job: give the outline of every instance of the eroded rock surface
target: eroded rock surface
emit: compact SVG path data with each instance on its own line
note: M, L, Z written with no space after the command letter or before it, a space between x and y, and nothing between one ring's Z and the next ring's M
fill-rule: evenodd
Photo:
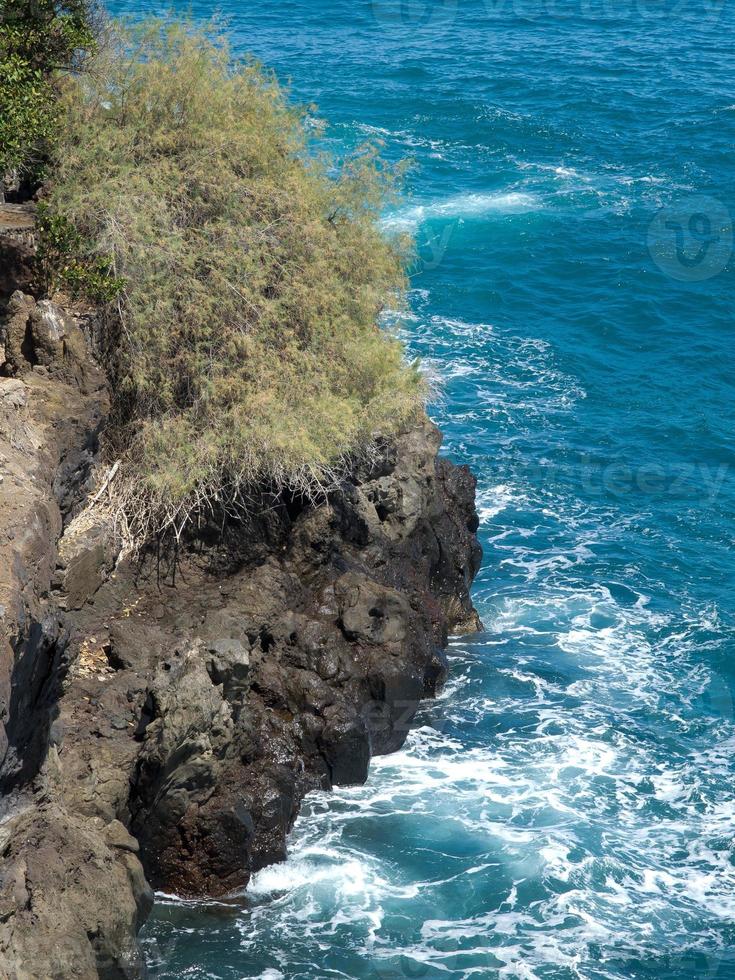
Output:
M51 592L58 562L57 544L65 523L88 487L107 408L106 380L88 356L80 325L61 311L16 291L8 305L0 349L0 713L0 976L9 978L98 976L120 959L135 967L143 965L133 937L151 904L151 893L135 853L110 837L103 821L91 821L57 792L60 770L52 733L68 653L69 628ZM65 323L64 335L53 335L44 329L49 319Z
M0 672L3 719L4 822L0 827L0 974L15 977L137 977L145 970L134 938L151 905L151 886L188 895L221 895L245 884L253 871L285 856L287 835L306 791L365 780L371 755L400 748L421 699L433 695L446 672L442 649L449 631L479 628L468 590L479 565L473 476L439 457L440 435L428 421L381 448L377 461L318 507L291 501L269 507L256 522L205 530L179 553L174 567L152 555L141 565L117 564L111 530L81 510L107 405L104 383L85 350L78 322L62 311L18 294L10 301L4 334L6 378L0 377L0 546L0 610L3 626Z
M17 290L31 291L36 275L35 259L36 249L35 218L35 207L32 203L20 204L5 204L0 192L0 303Z

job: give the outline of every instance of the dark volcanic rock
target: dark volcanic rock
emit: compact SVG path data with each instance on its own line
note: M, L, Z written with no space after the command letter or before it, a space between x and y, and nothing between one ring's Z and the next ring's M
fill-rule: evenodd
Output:
M81 357L74 319L17 295L11 305L13 338L5 360L13 377L0 380L0 424L11 433L0 449L13 461L0 492L11 491L12 510L0 513L3 558L0 595L7 637L2 652L5 804L0 881L0 970L17 977L136 977L144 970L134 937L151 904L149 884L186 895L221 895L245 884L253 871L286 855L286 839L306 791L364 781L371 756L401 747L421 700L434 694L446 671L442 649L449 631L479 628L468 590L479 565L473 476L437 456L441 436L427 421L382 447L373 464L355 472L352 482L316 507L294 501L270 506L256 522L226 526L220 535L203 531L178 554L175 570L157 561L117 565L110 529L79 508L90 478L105 401L98 373ZM21 479L22 463L37 467Z
M64 735L59 757L70 767L67 794L95 786L83 803L87 812L123 820L140 841L142 859L152 885L188 895L223 894L246 883L251 872L285 855L286 839L304 793L313 788L364 781L371 754L393 751L402 745L420 701L434 693L445 672L442 648L449 630L479 626L467 593L481 556L476 542L472 476L435 457L441 440L428 422L399 437L383 459L379 475L364 473L331 500L290 517L285 507L267 525L232 526L215 548L180 555L176 585L124 565L75 617L74 652L94 641L111 670L81 675L73 663L60 714ZM225 575L214 573L230 550L253 557ZM131 792L101 776L99 766L125 773ZM90 724L105 742L89 760ZM110 718L129 719L127 731L117 734ZM78 708L86 700L100 705L93 713Z
M107 395L104 377L85 356L83 365L72 350L59 350L53 372L33 370L34 350L13 342L13 329L23 332L17 321L31 322L38 309L33 298L14 293L5 323L17 326L4 331L6 364L12 359L16 378L0 378L0 542L3 560L0 564L0 693L3 727L0 737L0 787L6 796L10 787L28 782L39 768L44 758L49 706L56 703L58 662L67 641L66 627L49 595L64 516L61 506L89 477L90 460L79 461L79 445L94 445L107 411ZM84 349L80 328L69 319L66 326L70 337L76 332L78 349Z
M27 978L62 980L73 977L101 977L117 980L144 975L145 965L135 937L153 905L153 895L137 856L138 844L119 823L87 818L66 810L65 806L40 799L0 826L0 845L3 863L0 884L0 976L20 980Z
M0 361L12 362L14 377L0 377L0 803L2 810L0 838L0 976L21 980L27 977L127 976L128 965L137 970L142 962L133 936L150 908L152 895L133 849L138 846L121 825L118 836L110 839L108 821L88 819L58 791L60 768L57 747L60 735L55 721L70 631L50 593L65 512L87 480L96 438L107 410L105 378L86 356L79 326L69 319L67 339L76 347L62 345L42 372L38 370L32 341L14 346L6 328ZM8 315L29 323L37 308L32 298L16 293ZM90 446L90 458L80 457L79 446Z
M20 204L2 204L2 194L0 194L0 304L16 290L32 291L36 277L35 257L36 253L35 207L32 203Z

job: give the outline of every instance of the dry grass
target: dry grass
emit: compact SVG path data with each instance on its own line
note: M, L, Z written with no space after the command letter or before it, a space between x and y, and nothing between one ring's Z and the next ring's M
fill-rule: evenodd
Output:
M67 116L50 207L73 223L88 246L87 260L104 260L126 286L106 318L100 344L111 373L115 397L110 453L123 462L112 487L133 542L172 527L177 534L192 520L214 509L248 510L264 491L320 494L340 480L353 455L369 452L377 433L388 434L422 412L423 384L416 366L406 366L399 340L377 327L379 313L404 287L401 247L383 238L375 222L393 178L368 149L340 169L313 151L302 113L290 108L276 81L256 64L234 63L225 43L183 25L154 21L131 33L116 34L102 49L92 72L68 87L65 99Z

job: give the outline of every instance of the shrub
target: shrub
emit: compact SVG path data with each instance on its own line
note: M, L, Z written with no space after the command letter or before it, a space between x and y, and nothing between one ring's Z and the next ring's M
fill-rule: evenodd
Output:
M376 325L381 308L404 287L400 247L383 239L375 219L392 179L370 150L339 168L313 152L303 112L292 109L273 77L253 63L234 63L224 41L195 32L188 26L155 21L118 38L67 94L65 123L50 206L87 244L79 263L100 262L123 288L106 317L103 345L111 373L115 402L111 434L113 453L123 460L116 486L134 540L172 527L178 534L188 521L210 508L246 508L249 495L264 490L316 494L331 486L355 453L367 452L378 432L387 434L422 411L422 382L416 366L405 366L401 344Z
M38 171L45 160L49 144L55 134L59 119L57 100L57 80L62 73L78 70L95 44L93 24L95 14L89 0L0 0L0 180L7 172L16 171L25 176Z
M84 258L84 243L78 231L65 216L53 213L47 202L41 201L37 208L38 245L36 259L40 282L47 292L55 292L58 288L67 291L73 298L86 297L96 304L110 303L119 295L125 284L123 279L114 275L110 261L102 257L91 256Z

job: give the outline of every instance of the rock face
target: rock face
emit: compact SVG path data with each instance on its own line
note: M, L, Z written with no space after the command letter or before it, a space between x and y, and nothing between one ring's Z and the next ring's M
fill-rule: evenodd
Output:
M317 506L291 500L266 506L256 522L204 529L169 563L159 554L136 566L116 562L110 529L81 510L106 409L105 385L84 350L78 324L62 311L17 294L10 301L4 334L6 378L0 377L1 494L9 501L0 511L0 608L5 637L0 653L4 737L2 770L5 820L0 827L0 974L15 977L137 977L145 970L134 938L152 903L151 886L186 895L221 895L245 884L254 870L285 857L287 836L305 792L364 781L372 754L393 751L403 744L420 701L434 693L446 670L442 648L449 632L480 628L468 592L480 562L472 474L437 457L441 437L428 420L381 447L373 464L357 469L348 485Z
M5 355L0 348L0 405L0 543L3 559L0 563L0 619L3 629L0 639L0 691L4 723L0 738L0 786L4 790L27 781L38 769L45 754L45 731L48 726L48 703L53 701L57 659L66 642L65 628L53 602L48 599L56 558L56 545L64 525L64 502L81 498L89 481L107 408L107 397L104 377L87 356L83 334L77 323L67 320L67 338L60 339L52 367L40 365L34 333L45 310L30 297L15 292L10 302L3 332Z
M35 231L35 206L31 204L6 204L3 200L2 189L0 185L0 302L4 301L15 291L19 289L28 290L32 285L36 274L34 258L36 250Z
M107 408L106 380L89 358L80 325L66 316L64 335L54 337L53 356L44 357L49 334L41 331L47 314L63 315L17 292L8 304L0 350L0 691L2 725L0 736L0 976L8 978L97 976L116 958L142 964L133 937L152 898L135 852L138 844L130 837L124 849L102 821L90 822L55 792L59 764L51 733L60 695L70 632L51 592L57 558L57 540L88 485Z

